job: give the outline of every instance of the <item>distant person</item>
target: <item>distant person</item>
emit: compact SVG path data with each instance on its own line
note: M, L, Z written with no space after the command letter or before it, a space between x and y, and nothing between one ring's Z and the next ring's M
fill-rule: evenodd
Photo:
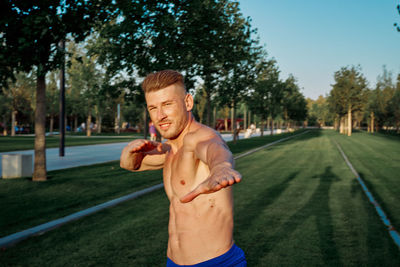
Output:
M157 137L157 134L156 129L152 121L149 123L149 127L150 139L152 141L156 141Z
M165 191L170 201L169 236L167 254L167 266L191 265L196 266L246 266L246 261L244 253L233 241L233 198L231 185L241 181L241 175L234 169L234 160L226 144L216 131L195 121L191 111L193 107L193 97L186 91L182 75L176 71L166 70L148 75L142 85L151 119L162 136L168 140L164 143L140 139L134 140L125 147L122 152L120 162L121 167L133 171L139 171L159 169L163 168L164 184Z

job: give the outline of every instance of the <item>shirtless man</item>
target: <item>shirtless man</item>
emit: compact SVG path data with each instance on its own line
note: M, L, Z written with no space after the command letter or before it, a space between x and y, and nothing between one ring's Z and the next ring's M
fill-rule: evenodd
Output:
M121 167L133 171L139 171L159 169L163 168L163 178L165 190L170 202L169 235L167 254L167 266L193 265L206 266L247 266L243 251L233 243L233 199L232 190L230 186L241 181L241 175L233 169L234 161L231 153L219 134L212 129L195 121L191 112L193 105L193 97L186 91L182 75L176 71L166 70L148 75L142 85L151 119L162 136L168 140L164 143L140 139L130 142L122 151L120 162Z

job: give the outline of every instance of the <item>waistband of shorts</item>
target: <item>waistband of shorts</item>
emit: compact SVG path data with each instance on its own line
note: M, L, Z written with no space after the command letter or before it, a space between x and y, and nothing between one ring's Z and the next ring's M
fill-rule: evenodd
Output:
M171 259L167 258L167 266L172 267L186 266L201 267L222 266L226 266L233 265L242 261L245 260L245 256L243 250L239 248L235 243L227 252L219 256L206 261L202 262L192 265L179 265L173 262Z

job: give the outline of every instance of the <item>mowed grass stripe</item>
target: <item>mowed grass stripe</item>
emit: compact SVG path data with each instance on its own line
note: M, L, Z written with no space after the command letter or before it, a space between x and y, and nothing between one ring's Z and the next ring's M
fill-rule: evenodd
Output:
M364 182L375 198L385 211L395 227L400 230L400 211L399 207L400 199L400 138L395 136L386 136L381 134L375 135L369 134L365 132L355 132L350 138L345 136L340 135L334 132L328 133L338 142L354 167L360 175Z
M244 176L243 182L235 186L235 242L244 249L250 266L303 265L353 266L364 265L383 265L396 266L400 260L399 252L386 233L374 210L364 198L362 191L328 137L324 132L313 132L277 145L244 158L237 161L237 168ZM17 246L0 253L0 265L50 265L54 266L69 265L83 266L95 265L161 266L165 264L167 243L168 201L164 192L158 191L70 224L40 237L35 237L21 243Z
M301 137L281 145L279 153L274 153L275 147L244 159L238 163L237 167L242 170L245 180L235 191L236 216L236 240L246 251L252 266L267 265L374 265L393 264L399 261L399 253L385 230L374 210L366 200L357 182L330 140L324 133L318 137L314 131L315 138ZM266 168L257 170L261 164ZM275 157L281 157L279 162Z

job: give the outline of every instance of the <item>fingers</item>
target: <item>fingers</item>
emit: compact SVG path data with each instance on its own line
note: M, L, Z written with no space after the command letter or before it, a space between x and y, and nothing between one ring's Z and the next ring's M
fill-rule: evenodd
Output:
M192 191L180 199L181 203L186 203L191 201L197 197L201 194L207 194L216 192L222 189L237 183L241 182L242 178L240 174L236 171L231 169L229 171L225 170L225 172L220 172L220 175L213 174L202 183L199 185Z
M205 193L207 192L207 188L205 187L203 183L202 183L194 189L194 190L187 194L179 200L183 203L186 203L191 201L201 194Z
M128 144L129 149L128 147L130 153L145 152L152 150L159 147L160 143L153 141L141 139L142 140L136 140Z

